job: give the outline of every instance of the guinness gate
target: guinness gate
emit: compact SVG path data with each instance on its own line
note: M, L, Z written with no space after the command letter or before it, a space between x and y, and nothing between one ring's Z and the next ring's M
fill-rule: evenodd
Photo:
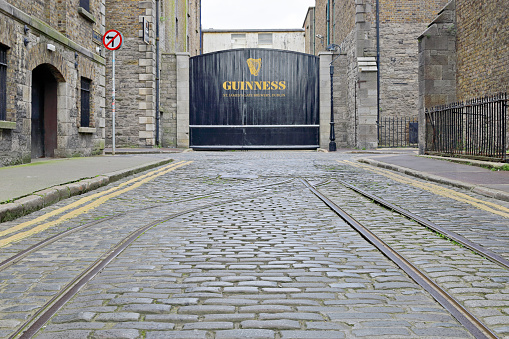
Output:
M319 147L319 59L315 56L301 53L269 49L239 49L211 53L190 58L190 147L194 149L315 149Z

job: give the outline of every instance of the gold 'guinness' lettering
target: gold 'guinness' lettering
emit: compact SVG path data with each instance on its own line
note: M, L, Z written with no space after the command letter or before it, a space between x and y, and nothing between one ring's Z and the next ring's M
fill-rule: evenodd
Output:
M241 90L241 91L248 90L260 90L264 91L277 90L286 90L286 81L225 81L222 86L224 90L228 91L232 90L236 91Z

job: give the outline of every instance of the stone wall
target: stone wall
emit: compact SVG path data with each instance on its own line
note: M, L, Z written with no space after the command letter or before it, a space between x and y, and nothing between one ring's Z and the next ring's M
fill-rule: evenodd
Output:
M107 29L115 29L121 32L123 36L123 46L115 52L116 110L115 143L117 147L143 147L155 145L155 26L153 25L155 16L155 1L125 0L107 0L106 4L108 11L106 18ZM107 87L110 95L107 95L107 102L108 110L106 115L107 121L106 145L112 146L112 100L111 96L113 75L112 70L112 52L107 50L106 54L108 62L106 71L108 82ZM143 18L149 22L149 44L145 42L143 38Z
M418 113L419 88L418 75L418 38L443 7L447 4L448 0L379 0L380 12L380 61L379 65L380 79L380 118L391 117L417 117ZM371 11L367 17L371 26L370 33L376 40L376 0L367 0ZM376 41L371 45L376 49Z
M509 5L507 0L478 1L474 0L456 0L457 29L457 94L460 101L509 91Z
M418 47L417 40L427 26L427 24L421 23L383 23L380 28L380 49L380 117L416 117L418 114L418 99L419 95L418 72Z
M305 31L305 53L310 54L315 54L316 47L315 34L316 29L315 28L315 8L311 6L308 10L306 17L304 21L303 27Z
M161 145L164 147L177 147L177 76L176 55L169 53L167 54L162 54L161 61Z
M357 77L356 46L355 31L352 30L348 36L343 41L341 45L341 56L335 55L336 60L334 63L335 68L334 77L334 111L336 140L338 148L343 147L355 147L357 144L357 126L358 122L357 111L357 88L358 84Z
M158 142L164 146L176 146L176 77L175 73L176 53L192 49L193 53L199 53L200 49L200 0L159 1L153 0L106 0L108 11L106 23L108 27L120 30L124 38L124 45L116 54L116 147L153 147ZM156 7L159 3L160 33L159 37L160 79L160 103L159 140L156 140L157 117L156 112L156 60L157 56L156 45ZM112 128L111 95L108 95L107 133L106 140L108 145L112 145ZM107 69L108 89L111 93L112 70L111 65L111 52L107 53L108 64ZM143 40L142 22L144 18L149 24L149 43Z
M455 1L453 0L446 6L418 39L419 43L419 125L425 127L425 110L433 107L439 105L449 104L457 101L456 88L456 56ZM419 143L420 153L424 154L425 138L425 128L419 128Z
M189 38L187 51L193 56L201 54L201 0L190 0L189 5L188 14L189 12L188 21L188 34Z
M85 156L102 152L104 145L104 112L105 60L95 52L99 44L91 33L96 30L104 31L101 19L104 13L104 1L97 0L90 11L96 14L96 20L92 21L80 14L77 0L67 3L68 13L65 26L58 26L53 16L57 14L61 3L56 1L11 1L0 0L0 44L7 46L7 121L0 122L0 166L29 162L32 158L31 147L32 142L31 137L32 71L41 64L52 73L57 83L56 104L57 120L55 157ZM90 126L80 126L81 116L81 99L80 94L81 76L92 80L91 97ZM59 30L82 26L86 34L76 32L67 36L62 34ZM24 30L25 24L28 30Z
M325 47L327 46L327 15L326 9L328 0L316 0L315 5L315 19L314 17L315 25L315 54L317 55L321 52L325 51ZM317 35L324 37L322 39L318 38Z
M333 13L334 17L333 32L334 39L333 43L338 44L345 41L355 27L356 3L355 1L347 0L335 0L334 3L334 8Z
M329 32L333 43L341 46L342 56L335 61L336 70L334 78L334 112L336 123L336 137L339 147L351 147L368 148L377 147L377 71L380 75L380 117L416 117L418 113L419 88L418 75L418 50L417 39L430 21L446 3L446 0L380 0L380 64L378 69L376 63L377 50L376 33L376 0L331 0L334 21ZM324 16L327 0L316 0L317 11ZM327 32L323 19L320 27L317 23L317 30L326 37Z

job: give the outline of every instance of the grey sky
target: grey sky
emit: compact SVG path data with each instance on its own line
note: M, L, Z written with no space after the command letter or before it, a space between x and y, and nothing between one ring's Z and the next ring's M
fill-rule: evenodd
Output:
M217 29L267 29L290 28L302 28L303 23L309 7L314 6L315 0L202 0L202 29L212 28Z

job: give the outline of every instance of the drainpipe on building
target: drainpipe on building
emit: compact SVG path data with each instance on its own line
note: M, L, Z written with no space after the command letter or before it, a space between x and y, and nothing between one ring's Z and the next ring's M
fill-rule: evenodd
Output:
M203 40L202 23L202 11L201 0L199 1L200 13L200 20L199 24L200 46L200 55L204 54L203 53Z
M380 138L379 133L380 110L380 21L379 4L379 0L376 0L376 29L377 51L377 119L376 123L377 127L377 142L378 144Z
M156 146L160 146L160 135L159 131L160 127L160 68L160 53L159 34L160 36L159 27L159 15L160 17L159 10L160 0L156 0L156 102L155 107L156 113L155 111L156 119L156 134L155 139Z
M330 0L328 0L326 13L327 21L327 46L330 45L330 12L331 14L330 7Z
M315 26L316 22L316 6L313 10L313 35L312 33L313 41L313 55L316 55L316 30Z

